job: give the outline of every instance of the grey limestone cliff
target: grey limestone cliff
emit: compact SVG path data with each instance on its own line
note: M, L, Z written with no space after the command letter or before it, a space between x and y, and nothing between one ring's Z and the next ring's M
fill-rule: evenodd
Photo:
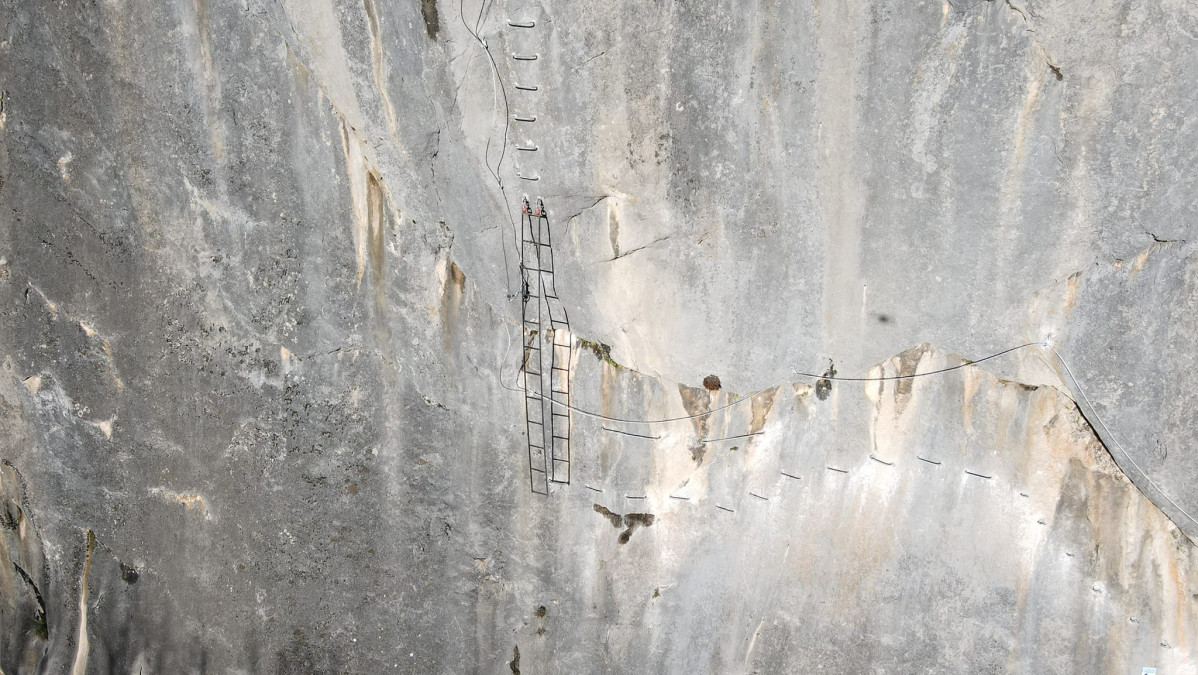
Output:
M906 2L411 0L0 0L0 668L4 673L923 672L1198 673L1198 417L1198 5L1187 1L1074 3L1061 0ZM559 305L569 312L570 481L534 495L522 370L528 370L519 208L524 194L547 205Z

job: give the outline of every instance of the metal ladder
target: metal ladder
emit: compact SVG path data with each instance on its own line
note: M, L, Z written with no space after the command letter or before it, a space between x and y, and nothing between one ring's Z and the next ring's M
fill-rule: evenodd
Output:
M533 208L525 197L521 209L522 245L521 249L523 358L522 365L531 490L538 494L548 494L548 483L570 484L571 438L570 379L573 353L573 337L566 312L555 290L553 252L548 214L540 200Z

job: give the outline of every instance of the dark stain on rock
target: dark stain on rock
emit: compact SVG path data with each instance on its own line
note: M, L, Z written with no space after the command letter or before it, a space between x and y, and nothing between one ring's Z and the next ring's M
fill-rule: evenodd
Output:
M435 40L440 30L439 17L436 0L421 0L421 13L425 24L427 36Z
M621 527L623 521L621 515L613 512L605 507L598 504L593 504L593 510L608 519L615 528Z
M545 618L547 615L547 610L545 606L539 606L534 613L537 618Z
M624 516L624 523L627 529L619 535L618 542L625 545L629 541L634 530L640 527L651 527L655 521L655 515L650 513L631 513Z
M121 571L121 576L123 581L129 584L133 584L137 582L140 575L136 568L128 565L123 562L119 564Z
M710 391L719 391L722 385L719 377L713 374L714 375L709 375L704 378L703 383L704 388Z
M310 641L304 630L295 629L290 644L275 653L277 673L347 672L343 656L334 649L327 646L319 638Z
M48 639L48 625L46 617L46 608L44 599L37 585L29 574L19 564L13 562L14 569L32 592L37 603L37 611L32 623L34 631L38 638L43 640Z
M513 647L512 659L508 664L512 674L519 675L521 672L520 667L520 653L517 645Z
M631 513L624 516L625 524L630 527L641 526L649 527L653 525L655 521L655 515L650 513Z
M452 345L453 336L456 331L459 312L464 294L465 275L455 261L449 260L445 283L442 289L440 310L443 329L443 346L446 352L449 352Z
M639 527L651 527L655 521L655 515L650 513L632 513L622 516L598 504L593 504L593 510L607 518L615 528L625 527L624 531L618 537L618 544L627 544L635 530ZM544 617L546 611L544 605L537 610L536 615L540 618Z
M42 540L29 510L25 480L9 459L0 460L0 513L3 513L4 528L0 530L0 564L10 565L10 572L6 575L0 569L0 593L4 598L4 624L7 637L0 641L0 649L4 654L5 672L33 672L46 651L50 623L47 619L47 604L41 590L48 582L49 570L44 557ZM27 667L15 667L24 663Z
M817 398L822 401L827 400L832 390L832 382L829 378L835 377L837 372L831 360L829 367L824 374L824 379L820 379L816 382L815 391Z

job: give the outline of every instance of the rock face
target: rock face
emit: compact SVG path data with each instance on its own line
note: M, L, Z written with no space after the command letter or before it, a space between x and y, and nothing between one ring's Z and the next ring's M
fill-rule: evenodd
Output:
M198 672L965 672L1198 672L1198 452L1198 258L1193 167L1198 146L1198 7L1189 3L958 2L954 3L537 2L112 0L107 2L0 3L0 667L5 673ZM549 206L558 291L573 328L570 484L532 495L523 400L519 200L525 193Z

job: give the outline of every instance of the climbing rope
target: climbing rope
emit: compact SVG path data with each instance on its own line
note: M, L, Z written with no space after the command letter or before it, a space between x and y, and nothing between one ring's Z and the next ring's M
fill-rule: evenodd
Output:
M967 360L960 364L927 372L902 375L875 377L842 377L795 371L796 376L831 382L876 382L906 380L946 373L988 361L1025 348L1035 346L1046 347L1057 357L1095 418L1119 451L1155 490L1164 499L1179 512L1196 525L1198 521L1167 495L1135 461L1101 417L1068 364L1049 341L1026 343L974 360ZM484 50L501 94L504 107L504 128L499 158L493 170L490 164L490 152L491 140L488 136L484 157L484 163L500 190L509 222L509 229L516 251L520 250L519 237L511 211L512 207L500 174L507 150L511 121L510 105L499 69L486 41L480 35L480 28L488 0L481 1L473 30L464 18L464 0L459 0L459 17L464 28ZM582 409L565 402L528 392L521 386L508 387L504 382L501 366L499 384L509 391L521 392L530 397L542 400L585 416L613 423L651 425L703 418L739 405L771 389L764 389L717 408L696 414L651 420L637 420L613 417ZM509 301L517 297L512 291L506 241L502 241L507 297ZM1077 405L1077 398L1069 396Z
M796 371L795 375L829 381L858 382L869 382L903 380L939 374L956 370L987 361L1030 346L1040 346L1045 343L1034 342L1036 343L1027 343L1001 351L977 360L966 360L961 364L941 369L908 375L902 375L878 377L839 377L827 375L820 375Z
M1061 363L1069 377L1073 382L1076 389L1091 411L1095 419L1103 429L1119 451L1143 477L1145 481L1155 489L1159 495L1188 519L1198 526L1198 519L1196 519L1170 498L1151 478L1148 473L1141 468L1124 448L1116 436L1102 419L1097 410L1086 394L1079 381L1066 361L1055 349L1050 342L1043 342L1042 346L1047 347ZM1069 397L1077 404L1077 399L1070 395Z
M531 397L547 400L556 405L564 407L585 416L609 422L646 425L660 424L706 417L741 404L777 387L770 387L755 392L723 406L699 413L689 415L649 420L637 420L613 417L579 408L562 402L544 398L535 393L527 394ZM823 380L862 382L902 380L941 374L990 360L1030 346L1046 346L1044 342L1027 343L1001 351L979 359L967 361L958 365L933 371L908 375L891 376L871 378L867 377L847 378L827 377L810 373L796 372L797 376ZM511 387L504 383L501 368L499 381L501 386L510 391L526 393L524 389L518 385ZM507 347L503 361L507 360L511 345L509 334Z
M1049 341L1027 343L998 352L977 360L967 361L958 365L926 372L900 376L840 378L799 372L795 375L822 380L864 382L902 380L941 374L987 361L1027 347L1039 346L1050 350L1060 362L1081 398L1089 408L1094 418L1119 451L1151 487L1167 502L1194 524L1198 526L1198 520L1167 495L1164 491L1134 459L1126 450L1103 419L1081 385L1068 363ZM582 415L610 422L648 425L703 418L743 403L770 389L765 389L715 409L690 415L652 420L636 420L612 417L592 412L545 398L553 404L564 406ZM504 384L501 370L499 383L506 389L513 391L524 391ZM1067 397L1080 407L1079 401L1069 391L1064 391ZM939 464L920 457L922 461ZM508 349L510 352L510 336Z
M466 22L464 15L464 0L459 0L459 17L464 28L484 50L503 101L504 111L504 127L501 150L496 166L492 170L489 159L490 155L491 139L488 137L484 154L484 164L498 186L504 202L505 212L509 220L509 229L515 250L519 250L519 240L514 219L511 211L512 207L500 174L507 148L510 129L510 107L502 77L487 43L480 35L480 28L486 6L489 0L482 0L473 30ZM517 296L512 290L510 271L511 267L508 256L506 240L501 239L504 260L506 296L509 301Z

